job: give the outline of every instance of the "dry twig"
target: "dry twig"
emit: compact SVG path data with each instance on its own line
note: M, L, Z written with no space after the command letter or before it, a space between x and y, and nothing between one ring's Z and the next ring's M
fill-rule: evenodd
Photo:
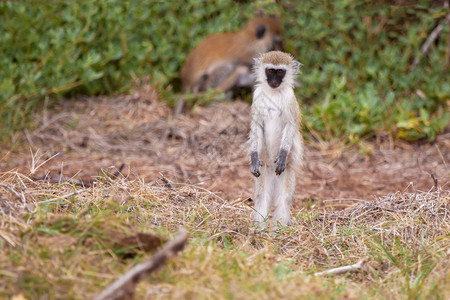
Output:
M84 181L73 178L60 174L54 174L50 173L43 176L37 177L32 177L34 180L39 181L47 181L50 183L57 183L59 184L63 182L67 182L78 186L86 187L90 187L94 181L95 180Z
M1 198L1 193L0 196L0 201L3 205L3 207L0 207L3 212L7 214L11 211L11 207L8 205L6 201Z
M0 186L3 187L12 193L21 200L24 205L26 201L25 200L24 196L22 195L16 191L11 187L5 184L1 183L0 182Z
M434 187L437 191L438 187L438 180L432 172L430 175L432 179L434 184Z
M61 173L57 174L48 173L46 175L38 177L31 177L35 180L47 181L50 183L58 183L67 182L78 186L85 187L85 188L92 187L93 184L99 180L98 178L92 178L88 180L76 179L75 178L66 176ZM125 165L123 162L118 169L112 174L110 176L111 179L114 180L120 175ZM102 169L102 171L106 176L109 173L105 173Z
M363 268L365 261L366 263L367 258L363 258L355 264L331 269L325 271L319 272L314 273L315 276L329 275L331 274L336 275L343 274L349 272L354 272L359 270Z
M450 13L446 15L446 16L434 29L428 37L427 39L421 48L421 53L422 55L426 55L428 53L429 49L434 41L438 38L441 33L443 29L443 23L446 22L450 22ZM414 60L413 64L411 65L411 69L413 69L417 67L420 61L420 55L418 55Z
M58 200L65 199L72 196L82 193L86 191L86 189L80 189L82 190L78 190L72 193L67 194L62 196L56 197L46 200L41 201L38 203L45 203L52 202Z
M167 179L160 171L159 176L160 174L160 179L165 183L166 187L174 191L176 190L169 179Z
M134 267L113 283L105 288L101 294L94 299L98 300L116 300L133 299L135 288L139 281L163 266L170 259L183 249L187 241L188 234L183 228L179 232L172 241L168 242L165 246L156 252L149 260Z

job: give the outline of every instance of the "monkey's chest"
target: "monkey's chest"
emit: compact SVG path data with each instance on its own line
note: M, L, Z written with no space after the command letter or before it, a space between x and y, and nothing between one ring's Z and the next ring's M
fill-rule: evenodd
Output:
M276 154L281 144L282 134L283 130L285 126L285 122L279 110L273 109L275 110L268 110L264 122L264 141L267 147L269 156L277 155Z

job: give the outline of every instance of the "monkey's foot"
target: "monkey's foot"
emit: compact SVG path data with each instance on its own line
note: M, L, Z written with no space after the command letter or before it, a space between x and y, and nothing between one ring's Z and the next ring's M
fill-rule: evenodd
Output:
M265 221L261 222L257 221L255 221L255 226L257 231L262 232L260 231L265 231L267 228L267 222Z

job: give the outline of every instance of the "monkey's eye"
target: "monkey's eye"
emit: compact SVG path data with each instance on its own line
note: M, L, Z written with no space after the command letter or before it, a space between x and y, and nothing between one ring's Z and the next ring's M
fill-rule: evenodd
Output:
M281 76L285 75L285 72L287 72L283 69L277 69L277 75Z
M268 68L270 69L267 69L267 73L270 74L275 74L276 70L272 68Z

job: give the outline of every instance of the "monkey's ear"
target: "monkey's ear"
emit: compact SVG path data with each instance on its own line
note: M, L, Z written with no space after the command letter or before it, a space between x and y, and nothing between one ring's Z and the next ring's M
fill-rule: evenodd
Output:
M301 63L295 60L293 60L292 63L293 74L295 75L298 74L300 66L302 65Z
M265 26L261 24L262 25L258 25L256 29L256 37L259 39L261 39L264 35L266 31L266 27Z
M255 13L255 17L263 17L265 16L265 12L264 9L258 9Z

